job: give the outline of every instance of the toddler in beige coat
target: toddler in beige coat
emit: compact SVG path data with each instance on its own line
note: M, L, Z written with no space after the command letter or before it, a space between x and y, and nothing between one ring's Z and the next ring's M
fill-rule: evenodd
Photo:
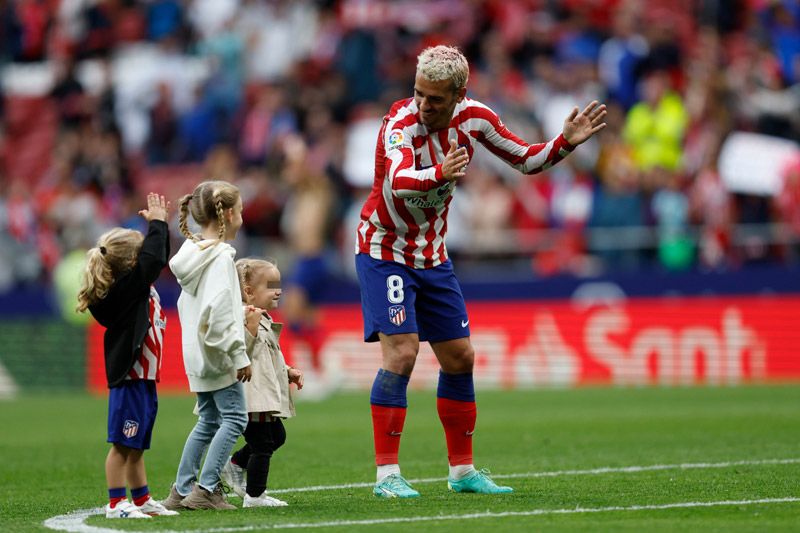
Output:
M240 283L245 317L246 350L252 365L252 379L245 386L248 421L244 434L246 445L232 455L223 468L221 477L243 500L243 507L286 506L286 502L267 495L266 491L271 456L285 441L286 435L282 420L296 415L289 384L294 382L300 390L303 385L303 373L297 369L287 366L278 341L282 324L274 322L268 312L276 308L281 296L280 273L274 262L258 259L240 259L235 264Z

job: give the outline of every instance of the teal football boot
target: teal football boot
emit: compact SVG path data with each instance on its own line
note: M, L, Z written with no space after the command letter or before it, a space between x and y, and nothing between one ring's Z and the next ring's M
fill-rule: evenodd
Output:
M512 493L513 488L505 486L498 486L489 476L490 472L484 468L479 471L477 470L463 478L459 480L448 479L448 488L452 491L460 493L497 494Z
M414 498L420 496L419 492L413 489L410 485L399 473L395 473L388 476L379 482L375 484L373 491L374 495L381 498Z

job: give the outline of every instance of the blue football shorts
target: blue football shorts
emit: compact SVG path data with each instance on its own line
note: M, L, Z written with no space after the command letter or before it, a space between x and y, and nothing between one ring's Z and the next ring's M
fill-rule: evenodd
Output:
M400 263L375 259L367 254L359 253L356 257L356 268L360 284L365 342L379 341L378 332L388 335L411 333L418 333L420 341L439 342L470 336L469 322L462 292L454 273L452 264L449 260L433 268L427 269L415 269Z
M109 394L108 425L108 435L107 442L118 444L130 448L145 450L149 448L158 408L158 403L155 380L125 380L121 385L110 389Z

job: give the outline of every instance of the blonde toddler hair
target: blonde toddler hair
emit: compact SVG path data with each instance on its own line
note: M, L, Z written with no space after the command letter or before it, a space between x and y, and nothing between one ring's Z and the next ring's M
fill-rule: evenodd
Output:
M454 86L452 90L457 91L466 87L469 75L469 66L466 58L457 48L443 45L425 48L417 57L417 74L430 81L435 81L451 80Z
M82 276L76 311L83 312L90 306L104 299L114 282L123 274L131 270L135 265L144 237L139 231L121 228L115 228L101 235L96 246L87 252L87 263Z
M276 264L273 260L267 259L245 258L236 261L235 264L240 283L242 301L247 303L245 288L247 286L252 286L256 277L257 273L269 268L277 268Z
M205 228L215 221L219 227L218 240L223 242L226 230L225 225L224 210L234 207L239 200L240 194L238 187L225 181L218 180L216 181L208 181L200 183L191 194L188 194L181 198L180 203L179 228L182 234L191 240L196 242L200 240L197 235L191 233L188 227L188 217L189 213L200 226Z

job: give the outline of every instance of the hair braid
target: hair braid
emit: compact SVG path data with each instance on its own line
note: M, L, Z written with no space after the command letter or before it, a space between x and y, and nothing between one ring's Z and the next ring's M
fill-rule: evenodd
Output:
M181 209L179 221L179 227L183 235L196 243L207 238L191 234L188 227L188 219L189 213L202 230L203 235L207 235L207 228L211 227L216 222L218 226L218 238L201 246L206 247L225 241L227 230L225 220L225 210L235 208L240 199L239 189L234 185L224 181L207 181L201 183L194 189L193 193L182 198L180 204Z
M223 241L225 236L226 226L225 227L224 209L223 202L215 190L214 197L214 203L216 211L218 224L219 228L219 232L218 237L219 241Z
M193 241L197 241L197 237L190 232L188 225L189 205L193 198L193 194L187 194L182 197L180 201L179 230L184 236Z

